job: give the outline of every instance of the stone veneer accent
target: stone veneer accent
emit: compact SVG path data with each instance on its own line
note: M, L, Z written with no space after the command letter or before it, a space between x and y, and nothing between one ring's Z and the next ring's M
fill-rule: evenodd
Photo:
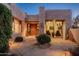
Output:
M41 34L44 33L45 21L45 11L44 7L40 7L39 12L39 31L40 29L39 33Z

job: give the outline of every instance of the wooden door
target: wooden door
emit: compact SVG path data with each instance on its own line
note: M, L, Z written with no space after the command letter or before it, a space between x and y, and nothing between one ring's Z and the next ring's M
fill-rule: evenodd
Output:
M37 24L30 24L30 28L31 30L30 34L33 35L37 35Z

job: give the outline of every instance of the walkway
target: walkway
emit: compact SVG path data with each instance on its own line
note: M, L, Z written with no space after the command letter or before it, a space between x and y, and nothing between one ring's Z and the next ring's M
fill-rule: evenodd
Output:
M56 38L58 39L52 39L51 46L50 48L45 48L47 49L43 48L39 48L36 46L33 45L36 43L36 40L31 38L27 38L29 39L25 39L23 42L19 43L16 43L12 41L10 41L10 52L14 53L18 55L27 56L60 56L69 55L71 54L67 51L67 52L63 50L67 50L68 48L73 48L77 46L75 43L69 40L64 40Z

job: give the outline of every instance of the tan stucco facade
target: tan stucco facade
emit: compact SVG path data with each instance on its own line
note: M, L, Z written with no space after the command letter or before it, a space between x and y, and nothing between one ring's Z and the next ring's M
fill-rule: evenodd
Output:
M27 34L32 34L30 35L35 34L37 35L42 34L47 32L45 31L49 30L49 32L52 31L50 35L53 36L51 35L54 30L54 36L55 38L56 30L57 32L59 26L61 26L61 29L58 31L61 33L61 37L64 39L66 39L67 35L67 32L70 27L71 27L72 23L72 11L70 10L65 10L67 9L63 10L47 10L43 7L40 7L39 10L39 14L35 15L29 15L21 11L20 8L17 7L16 4L12 4L10 5L13 16L14 18L15 16L14 21L15 25L13 27L15 28L14 32L16 33L20 33L21 35L25 37L29 35ZM49 22L51 23L46 25L47 22ZM36 31L38 32L33 32ZM47 28L48 26L48 29Z

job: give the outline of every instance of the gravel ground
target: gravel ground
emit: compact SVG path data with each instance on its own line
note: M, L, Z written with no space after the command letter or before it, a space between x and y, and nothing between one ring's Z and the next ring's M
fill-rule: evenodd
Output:
M52 45L48 48L39 48L39 47L34 45L36 42L35 38L26 38L24 41L19 43L13 42L13 40L10 40L10 52L15 54L19 56L65 56L65 55L69 56L70 55L69 51L64 51L67 50L70 48L72 49L77 46L75 43L69 40L63 40L58 38L52 39L51 44Z

